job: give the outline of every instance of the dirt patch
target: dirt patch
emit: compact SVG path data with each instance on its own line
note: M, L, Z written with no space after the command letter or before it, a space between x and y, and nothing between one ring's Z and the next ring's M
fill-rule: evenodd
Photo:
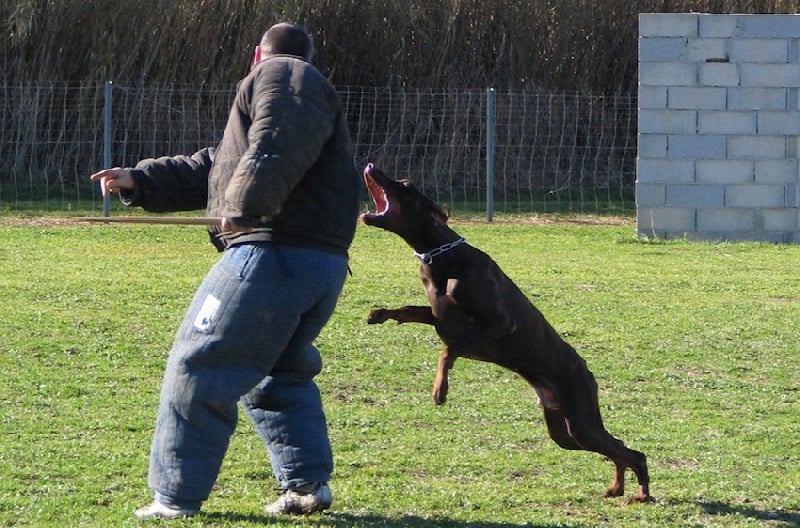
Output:
M24 227L43 227L47 228L60 227L74 227L80 225L86 225L86 223L80 221L76 218L52 217L22 217L0 216L0 225L4 225Z
M514 216L502 215L494 218L492 224L502 225L507 224L554 225L587 225L600 226L605 225L614 226L635 225L635 218L624 216L598 216L586 215L576 216L548 215ZM61 227L71 227L92 225L76 217L24 217L0 216L0 225L52 228ZM454 225L466 225L487 224L486 217L470 216L461 217L455 216L449 221Z
M571 216L553 215L509 216L504 216L493 218L492 223L497 224L520 224L543 225L585 225L600 226L604 225L613 226L635 225L635 218L626 216L595 216L591 215ZM450 219L450 223L454 225L460 224L464 225L477 224L484 224L488 223L485 217L468 217L460 218L457 216Z

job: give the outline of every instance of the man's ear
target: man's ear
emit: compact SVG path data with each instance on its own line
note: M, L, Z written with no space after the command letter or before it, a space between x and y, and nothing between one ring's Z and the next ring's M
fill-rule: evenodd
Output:
M263 57L262 52L263 54L262 49L260 45L256 45L255 49L254 50L253 61L252 65L254 66L261 62L261 61Z

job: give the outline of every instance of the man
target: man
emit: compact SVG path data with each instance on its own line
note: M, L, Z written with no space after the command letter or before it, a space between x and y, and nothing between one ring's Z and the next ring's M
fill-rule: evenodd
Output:
M267 513L309 513L328 509L333 499L327 483L334 465L319 391L313 379L321 370L321 356L312 343L331 316L348 270L347 252L355 232L361 181L353 163L352 144L336 89L309 63L314 44L302 27L282 22L269 29L256 48L252 69L239 86L220 145L191 155L142 160L133 168L112 168L91 175L106 191L119 192L123 203L153 211L193 210L205 206L207 215L222 217L221 225L209 229L213 244L224 253L199 288L177 334L166 367L151 452L148 480L155 497L152 503L133 512L138 519L188 517L198 512L215 482L237 420L237 400L241 403L267 447L274 473L284 491L280 498L266 508Z

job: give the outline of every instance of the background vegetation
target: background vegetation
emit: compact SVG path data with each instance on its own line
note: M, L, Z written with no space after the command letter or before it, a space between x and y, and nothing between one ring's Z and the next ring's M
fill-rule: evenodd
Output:
M795 13L800 6L799 0L417 0L413 1L376 0L4 0L0 4L0 62L5 80L14 80L183 82L218 87L237 81L248 68L251 49L266 27L279 20L291 20L304 24L314 36L318 52L315 62L337 85L436 88L486 88L529 90L536 88L598 92L634 91L636 85L638 14L642 12Z

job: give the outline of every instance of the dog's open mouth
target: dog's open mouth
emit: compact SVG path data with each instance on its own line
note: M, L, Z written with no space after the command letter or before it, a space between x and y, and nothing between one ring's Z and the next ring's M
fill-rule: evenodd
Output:
M372 200L375 206L375 212L371 213L367 212L361 215L363 221L368 224L387 213L389 211L390 203L384 189L376 180L373 175L374 166L370 163L364 169L363 175L366 186Z

